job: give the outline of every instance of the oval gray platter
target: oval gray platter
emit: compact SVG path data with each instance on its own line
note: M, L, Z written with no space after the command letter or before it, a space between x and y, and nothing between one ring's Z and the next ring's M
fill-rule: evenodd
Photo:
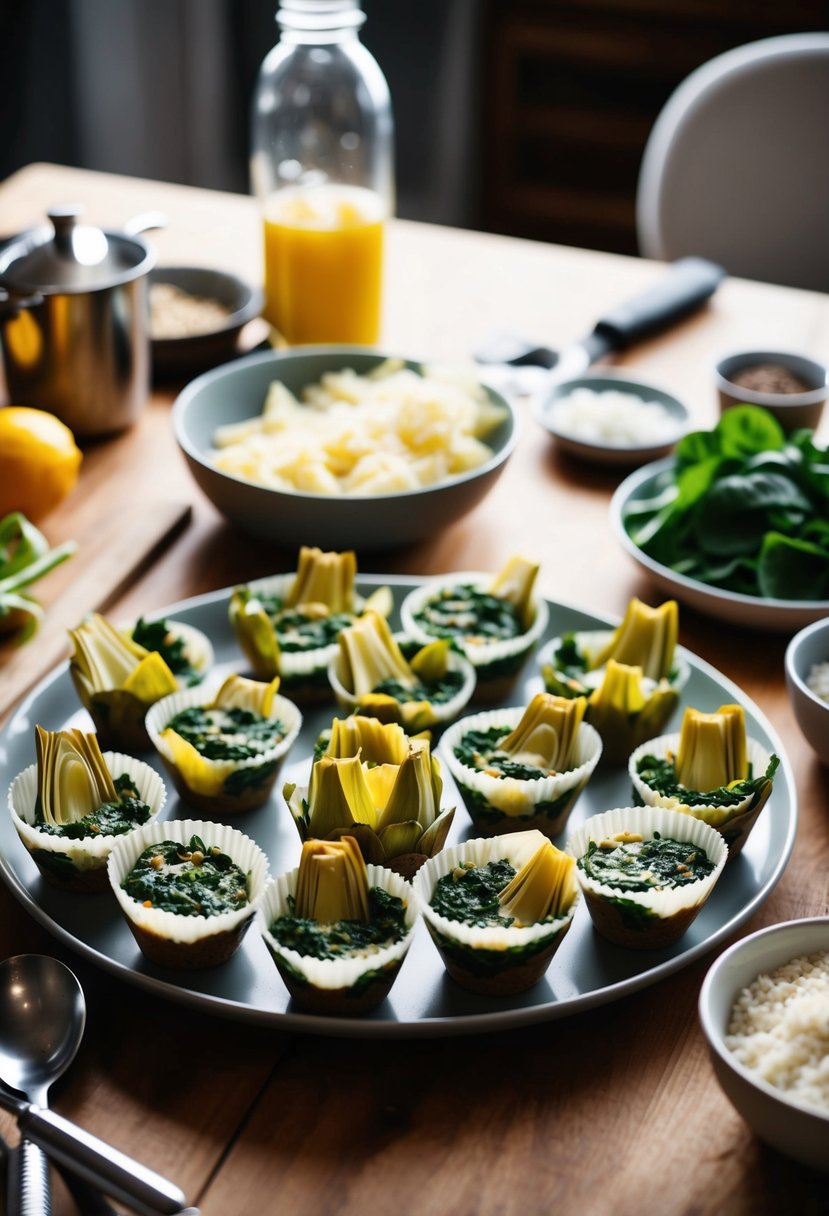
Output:
M670 975L728 939L768 897L781 876L793 847L797 817L796 789L792 769L770 724L748 697L710 665L684 651L692 670L681 701L708 712L729 701L744 705L749 732L782 758L772 796L740 857L730 864L703 910L679 943L666 951L634 952L611 945L595 934L583 901L545 978L528 992L505 1000L468 994L449 979L422 923L417 926L412 947L388 999L374 1013L356 1018L328 1018L296 1011L254 924L237 954L226 966L185 975L157 967L142 957L111 895L79 896L46 885L17 837L9 815L0 816L0 876L32 915L66 945L108 971L159 996L226 1017L291 1030L341 1036L386 1037L431 1036L495 1031L546 1021L612 1002ZM91 730L91 721L79 704L65 664L46 677L18 707L0 734L0 775L5 786L35 759L34 724L54 731L71 725ZM335 714L332 706L308 710L299 738L265 807L233 819L233 823L258 841L270 858L272 874L294 868L299 856L299 837L279 792L285 780L307 783L313 741ZM229 670L246 670L227 621L228 590L222 590L147 615L179 618L205 631L214 643L217 664ZM600 766L571 814L570 827L607 808L631 804L631 791L624 768ZM541 642L570 630L609 627L609 620L551 601L549 627ZM459 803L449 843L476 835L444 765L445 805ZM530 657L507 704L522 705L543 686L535 660ZM383 583L391 586L397 606L415 580L361 577L357 586L366 595ZM168 783L168 803L162 818L175 819L189 814ZM557 843L564 847L566 831Z

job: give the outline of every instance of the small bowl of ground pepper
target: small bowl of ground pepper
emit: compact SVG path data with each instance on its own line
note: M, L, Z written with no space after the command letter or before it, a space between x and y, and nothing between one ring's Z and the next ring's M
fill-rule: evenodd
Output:
M715 380L722 412L734 405L747 403L765 407L787 432L801 428L816 429L829 393L826 365L810 357L792 352L757 350L732 353L721 358L715 365Z

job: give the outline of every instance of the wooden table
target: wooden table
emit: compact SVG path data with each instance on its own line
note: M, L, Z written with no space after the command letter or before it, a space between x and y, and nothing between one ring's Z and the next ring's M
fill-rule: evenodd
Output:
M328 1039L240 1026L170 1004L102 973L59 945L2 889L0 893L0 956L33 950L57 954L77 970L89 998L89 1024L78 1060L54 1092L55 1108L176 1180L207 1216L279 1212L329 1216L541 1213L692 1214L818 1212L823 1192L818 1178L756 1142L716 1085L697 1022L696 999L710 956L671 979L590 1013L499 1035L398 1042ZM602 311L655 281L663 268L644 261L396 221L390 233L383 344L390 350L462 361L481 336L503 327L559 347L587 332ZM600 614L620 614L634 593L656 602L654 590L612 538L606 508L619 474L587 468L561 457L527 414L519 447L492 494L473 514L427 544L360 562L363 571L419 573L498 568L516 548L539 556L546 594ZM139 424L119 437L87 447L79 487L43 526L53 541L88 532L90 521L137 502L190 501L192 523L113 606L122 618L240 580L294 567L295 552L279 552L236 533L197 491L174 444L168 417L174 390L155 391ZM143 209L162 208L171 224L153 237L162 263L210 263L261 278L256 205L248 198L40 165L27 168L0 187L0 226L8 233L37 220L51 203L80 199L92 220L113 228ZM680 641L737 682L759 705L780 733L796 773L801 819L794 855L778 887L744 932L788 918L827 913L829 830L827 775L799 733L787 700L782 663L786 638L731 628L682 608ZM724 284L707 310L622 361L685 399L700 427L716 421L711 362L723 349L769 345L829 354L829 299L820 295L735 280ZM71 576L71 563L42 583L42 601L55 602ZM74 1210L59 1185L56 1213ZM0 1129L14 1139L11 1121L3 1116Z

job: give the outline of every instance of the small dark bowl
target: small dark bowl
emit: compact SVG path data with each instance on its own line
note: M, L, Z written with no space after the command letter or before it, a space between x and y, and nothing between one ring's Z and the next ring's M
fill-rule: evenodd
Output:
M224 323L203 333L173 338L151 338L152 373L157 377L172 377L193 374L224 362L239 354L239 339L242 328L261 313L263 302L263 292L232 273L208 267L182 267L158 266L149 275L150 289L153 283L171 284L193 295L215 300L229 311Z
M715 366L714 376L719 398L721 412L734 405L747 403L764 407L775 417L786 432L801 428L817 429L829 391L826 366L814 359L792 352L758 350L733 353L720 359ZM757 391L733 384L730 378L742 371L761 364L772 364L784 368L809 386L807 391L790 393L774 393Z

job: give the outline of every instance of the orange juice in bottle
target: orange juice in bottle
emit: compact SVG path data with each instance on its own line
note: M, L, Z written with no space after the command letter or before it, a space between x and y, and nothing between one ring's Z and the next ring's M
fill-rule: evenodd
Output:
M380 335L384 224L394 211L394 126L388 86L379 66L358 36L365 17L358 0L280 0L276 18L281 36L262 64L253 101L251 137L251 186L260 202L264 237L266 317L280 337L290 343L376 344Z
M273 193L264 205L265 317L290 344L322 342L373 344L379 338L382 290L383 235L385 207L380 195L368 188L326 182L317 186L288 188Z

